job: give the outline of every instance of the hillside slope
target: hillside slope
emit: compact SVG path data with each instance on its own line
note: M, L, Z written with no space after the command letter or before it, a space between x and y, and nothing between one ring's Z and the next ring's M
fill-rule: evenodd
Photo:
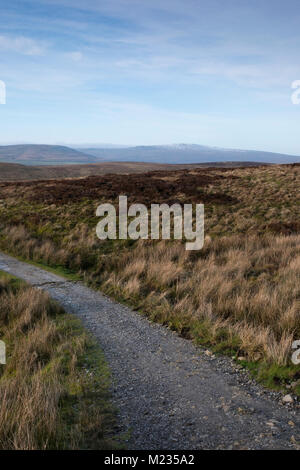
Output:
M81 151L64 146L54 145L36 145L27 144L25 145L16 145L0 146L0 162L16 163L44 165L45 164L79 163L91 163L100 160L94 156L89 155Z
M142 146L123 148L85 148L80 150L104 160L111 161L132 161L180 164L211 162L243 162L250 161L281 164L288 163L300 163L300 157L296 156L260 151L232 149L228 149L191 144L179 144L177 145Z
M125 174L142 173L152 171L170 171L184 169L190 169L200 167L227 167L254 166L259 164L252 162L233 162L213 163L195 164L179 165L137 162L104 162L92 164L56 165L46 166L48 165L37 166L23 165L21 164L0 162L0 181L24 181L50 179L75 178L85 177L95 175L102 175L111 173L118 174Z

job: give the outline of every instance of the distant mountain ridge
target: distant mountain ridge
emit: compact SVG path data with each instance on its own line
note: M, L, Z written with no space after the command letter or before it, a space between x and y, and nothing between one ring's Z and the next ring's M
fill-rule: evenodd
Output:
M281 164L288 163L300 163L300 157L277 153L249 150L229 149L192 144L175 144L171 145L147 146L141 146L122 148L81 148L81 151L92 155L104 161L136 161L154 163L183 164L211 162L240 161L250 161Z
M98 162L100 159L92 155L89 155L83 152L69 147L57 145L22 144L18 145L0 146L0 162L15 163L19 163L27 165L31 165L35 164L40 165L52 164L93 163Z
M147 146L125 147L102 147L73 148L66 146L58 145L20 144L18 145L12 145L0 146L0 162L15 163L19 163L25 165L48 165L87 164L103 162L133 162L148 163L171 164L196 164L218 162L249 162L282 164L293 163L300 163L300 157L276 153L260 151L217 148L219 147L211 147L195 144L182 144Z

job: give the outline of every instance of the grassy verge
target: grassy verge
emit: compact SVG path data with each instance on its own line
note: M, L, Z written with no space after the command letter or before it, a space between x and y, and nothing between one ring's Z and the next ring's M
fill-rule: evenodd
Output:
M232 261L229 262L228 273L221 272L219 276L213 270L211 274L214 279L208 276L207 284L199 287L199 276L194 280L191 271L186 280L193 285L181 284L178 280L178 265L174 264L168 266L164 284L164 272L166 268L166 257L174 259L180 264L180 253L183 257L188 256L181 245L174 246L162 244L152 244L147 248L139 246L120 252L118 258L114 257L109 260L110 270L104 264L84 272L59 265L49 259L47 264L42 258L36 261L17 256L21 260L74 280L85 280L89 286L101 290L117 300L128 305L151 320L158 322L178 332L181 336L194 341L196 345L209 348L215 353L234 357L238 363L249 370L252 376L266 387L276 390L286 390L300 396L300 368L290 362L292 341L300 335L297 304L294 314L295 322L290 307L290 328L284 319L280 330L280 316L278 310L283 308L282 303L273 314L273 323L279 330L270 330L271 320L269 313L274 306L269 303L271 299L258 301L257 309L268 318L245 322L245 318L234 323L230 315L224 315L224 301L226 309L236 310L237 294L232 299L232 290L236 292L237 283L232 282ZM246 310L249 299L246 295L254 295L257 283L260 291L256 292L258 296L268 288L269 278L266 283L247 282L248 292L241 279L240 294L244 302L241 308ZM294 242L292 238L278 238L282 247L277 254L278 263L287 252L286 244ZM205 298L205 289L210 296L209 283L216 293L215 299L202 303ZM231 288L229 292L219 291L229 273ZM220 315L213 314L212 306L221 302ZM214 257L217 251L223 259L225 252L215 246L211 250ZM201 300L201 304L195 305L194 293L197 292ZM154 250L153 254L145 256L145 249ZM13 256L19 245L14 243L14 250L9 251ZM261 254L257 253L257 246L254 251L261 263ZM218 239L212 243L224 245L223 241ZM204 261L203 274L207 276ZM277 283L281 280L276 272ZM147 279L145 275L145 268L149 274ZM235 252L234 258L242 253ZM195 269L199 275L199 265ZM277 293L272 304L277 301ZM219 270L218 262L214 269ZM228 238L226 243L232 247ZM249 259L249 253L243 255ZM295 283L295 292L299 290ZM292 283L294 278L294 272L292 272ZM160 256L163 250L165 257ZM288 275L285 269L284 276ZM295 251L291 251L292 257Z
M109 390L110 378L108 369L101 351L93 339L87 333L76 318L67 314L43 292L32 288L16 278L0 272L0 339L5 342L7 351L7 364L0 367L0 449L30 450L35 449L115 449L117 445L113 438L114 410L110 402Z

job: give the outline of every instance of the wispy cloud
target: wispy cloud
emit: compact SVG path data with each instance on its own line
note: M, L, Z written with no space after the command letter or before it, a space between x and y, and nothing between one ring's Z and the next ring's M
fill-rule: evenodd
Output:
M8 51L30 56L36 56L43 55L45 51L45 44L27 37L19 36L14 36L0 35L0 51Z

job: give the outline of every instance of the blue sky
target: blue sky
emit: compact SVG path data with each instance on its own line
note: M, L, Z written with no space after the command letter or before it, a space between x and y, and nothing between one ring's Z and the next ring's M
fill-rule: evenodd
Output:
M7 91L6 104L0 106L0 143L60 143L77 144L106 142L116 144L162 144L183 142L237 148L259 149L300 155L300 107L291 103L291 82L300 79L300 0L132 0L74 0L8 1L0 0L1 23L0 32L0 80L5 82Z

